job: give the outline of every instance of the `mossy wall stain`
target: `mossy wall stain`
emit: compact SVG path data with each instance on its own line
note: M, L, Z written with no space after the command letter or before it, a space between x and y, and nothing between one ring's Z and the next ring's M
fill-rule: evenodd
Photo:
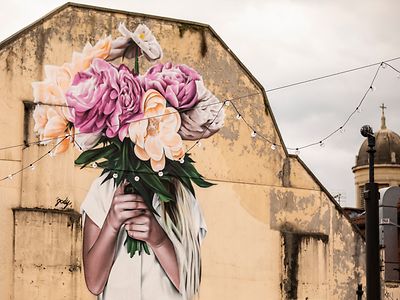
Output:
M284 298L290 300L294 299L298 299L298 288L299 256L302 250L301 246L303 242L307 243L311 240L320 241L326 246L329 240L329 236L321 233L287 231L284 225L281 234L283 242L283 250L284 254L283 259L284 272L281 284L282 294Z

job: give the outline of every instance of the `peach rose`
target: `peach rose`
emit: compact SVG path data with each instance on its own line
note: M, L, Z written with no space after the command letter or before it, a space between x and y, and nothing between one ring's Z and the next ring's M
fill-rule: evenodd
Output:
M37 105L33 113L33 117L35 122L34 130L38 132L40 140L43 141L42 144L48 144L52 139L56 140L56 144L61 143L52 151L55 153L61 153L67 150L69 145L69 139L64 139L67 134L71 134L71 131L67 127L67 122L62 113L60 109L47 106ZM64 140L61 142L62 138Z
M61 66L47 65L44 67L45 77L45 81L35 82L32 83L34 102L53 105L66 106L53 108L49 107L41 107L37 106L34 112L35 128L41 139L49 139L51 136L55 138L59 136L64 136L69 130L67 127L68 122L74 119L70 111L67 107L65 93L71 85L75 75L79 72L83 71L90 67L93 59L98 58L105 59L110 53L112 40L110 36L100 40L93 46L88 42L81 53L77 52L73 53L71 62L65 63ZM57 148L64 151L68 148L68 138Z
M94 58L106 59L109 55L110 53L112 40L111 36L108 36L107 38L101 39L93 46L88 42L85 46L82 52L83 56L83 62L82 69L78 71L83 71L90 67L89 66Z
M150 89L143 96L143 107L144 115L142 120L131 123L129 127L129 134L131 139L135 144L134 150L137 157L144 161L150 160L152 169L157 172L165 168L165 157L172 160L180 160L185 154L183 142L178 132L181 124L180 116L176 109L172 107L166 107L166 99L157 91Z

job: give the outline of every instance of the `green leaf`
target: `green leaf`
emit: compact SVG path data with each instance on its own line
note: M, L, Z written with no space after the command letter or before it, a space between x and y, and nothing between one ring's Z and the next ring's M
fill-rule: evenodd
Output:
M130 241L131 239L130 247L128 253L130 254L130 258L132 258L134 255L136 251L136 241L132 239L129 236Z
M154 192L151 191L151 189L147 189L140 181L135 181L134 178L134 174L128 174L127 178L129 182L140 195L142 196L145 203L152 213L158 215L158 214L155 210L152 204L153 196Z
M190 190L190 191L194 196L195 194L194 189L191 183L189 176L181 176L185 174L185 173L181 164L171 160L167 167L168 172L179 180L180 180L183 185Z
M139 48L136 44L135 47L135 74L139 75Z
M184 170L187 175L188 176L189 176L194 183L200 187L205 188L215 185L215 184L205 181L195 168L193 164L190 163L185 165L183 170Z
M161 194L163 197L163 199L168 199L168 201L172 201L174 200L174 196L169 192L166 186L166 184L169 183L165 177L164 180L168 182L164 184L158 175L150 168L144 164L142 162L140 172L141 178L145 183L148 187L160 196Z
M108 155L109 156L116 151L117 151L117 148L113 145L111 144L105 147L88 150L87 150L80 154L80 156L75 160L75 164L80 165L84 165L84 166L99 159L104 158L108 159Z
M138 243L139 241L135 239L132 239L132 246L133 244L131 251L131 257L133 257L133 256L136 252L138 249Z
M143 242L141 241L139 241L139 255L141 255L143 248Z
M150 255L150 253L147 243L144 243L143 246L144 250L146 254Z
M159 197L160 201L165 202L169 202L173 200L171 198L160 193L160 195L158 192L157 194Z

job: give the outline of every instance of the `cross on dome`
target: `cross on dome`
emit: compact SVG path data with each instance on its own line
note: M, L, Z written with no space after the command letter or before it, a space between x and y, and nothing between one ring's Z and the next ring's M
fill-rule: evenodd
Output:
M383 130L387 129L386 124L386 119L384 114L384 110L388 108L384 105L384 103L382 103L382 105L379 107L382 109L381 124L381 130Z

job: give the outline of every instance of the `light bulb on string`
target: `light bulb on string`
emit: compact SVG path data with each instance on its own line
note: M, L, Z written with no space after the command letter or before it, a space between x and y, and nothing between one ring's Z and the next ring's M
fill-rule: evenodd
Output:
M271 147L272 150L276 150L276 145L274 144L272 144Z
M325 143L322 141L319 142L320 147L323 147L321 148L325 147Z
M115 173L111 176L115 179L118 178L118 174L116 173Z
M376 88L373 84L372 86L371 84L370 89L372 92L376 91Z
M96 162L94 162L90 165L94 168L97 168L98 166Z
M14 179L13 178L13 174L10 174L6 177L10 180Z
M179 161L182 165L185 161L184 162L184 157L182 157Z
M56 156L54 152L53 151L49 151L48 153L51 158L54 158Z
M135 176L134 179L137 183L140 179L140 177L139 176Z
M162 177L164 175L162 171L159 171L158 174L159 177Z
M300 154L300 150L297 148L296 147L295 154L295 155L299 155Z
M253 130L251 134L251 137L254 138L258 135L257 134L256 131Z
M382 61L381 66L384 70L386 68L386 64L383 62Z
M237 120L241 120L241 118L242 118L240 114L237 114L236 118Z
M201 143L199 139L196 143L196 146L200 148L202 144Z
M344 127L340 127L339 129L340 133L345 133L345 128Z
M34 171L36 167L34 164L30 164L29 166L32 172L33 171Z
M224 103L224 104L227 108L228 106L229 108L230 102L229 100L225 100Z

